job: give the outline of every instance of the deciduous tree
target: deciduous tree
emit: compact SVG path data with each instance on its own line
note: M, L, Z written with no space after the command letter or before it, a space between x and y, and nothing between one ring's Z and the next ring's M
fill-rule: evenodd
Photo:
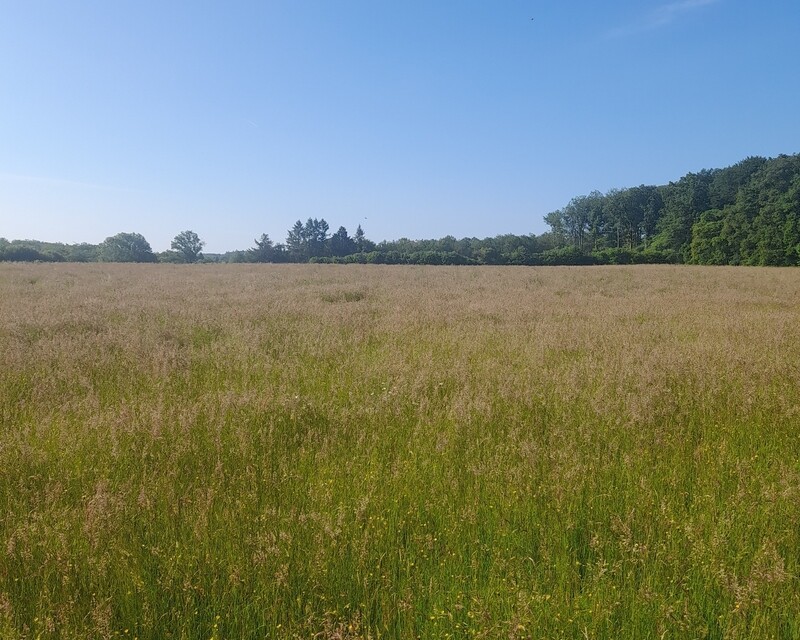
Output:
M186 230L178 234L173 240L170 247L179 254L185 263L194 263L202 259L202 249L205 244L196 233L190 230Z
M150 245L142 235L137 233L119 233L106 239L99 247L99 260L107 262L146 262L144 263L156 262L156 257Z

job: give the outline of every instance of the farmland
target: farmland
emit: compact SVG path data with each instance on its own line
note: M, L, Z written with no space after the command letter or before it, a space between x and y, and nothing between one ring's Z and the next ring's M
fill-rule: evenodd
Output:
M404 267L349 265L230 265L8 264L0 265L0 638L340 638L797 638L800 630L800 270L658 266L580 268Z

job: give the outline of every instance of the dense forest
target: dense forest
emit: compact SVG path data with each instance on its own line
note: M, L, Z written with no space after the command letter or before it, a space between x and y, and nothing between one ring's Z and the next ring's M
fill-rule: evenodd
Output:
M580 264L671 263L790 266L800 264L800 153L772 158L750 157L730 167L689 173L676 182L658 186L640 186L574 197L566 206L544 216L550 230L538 236L507 234L485 239L446 237L434 240L402 239L377 243L368 240L360 225L352 236L344 226L332 233L324 217L295 222L283 243L275 243L264 233L249 249L221 254L202 255L203 241L191 230L176 235L169 251L155 254L146 239L138 233L120 233L97 245L50 243L0 238L0 261L220 262L318 262L343 263L535 265Z

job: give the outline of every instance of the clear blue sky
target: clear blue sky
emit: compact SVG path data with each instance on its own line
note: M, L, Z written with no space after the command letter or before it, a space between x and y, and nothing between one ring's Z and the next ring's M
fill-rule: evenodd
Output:
M276 1L25 0L4 2L0 22L0 237L95 243L123 230L143 233L155 250L165 250L176 233L191 228L207 241L206 252L249 248L262 232L281 242L294 221L318 216L353 233L360 222L371 240L545 232L543 215L592 190L669 182L690 171L726 166L749 156L800 152L800 4L797 0L481 1L282 0Z

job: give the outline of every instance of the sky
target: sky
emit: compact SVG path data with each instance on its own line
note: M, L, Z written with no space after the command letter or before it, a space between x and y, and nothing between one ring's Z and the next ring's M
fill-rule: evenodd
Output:
M546 232L543 216L582 194L645 184L665 184L689 172L728 166L752 155L769 157L800 152L800 3L795 0L552 0L406 0L402 2L379 0L95 0L0 0L0 237L93 244L119 232L141 232L156 251L167 250L173 237L187 228L199 234L210 253L249 248L263 232L280 243L296 219L325 218L333 231L344 225L352 235L360 223L371 241Z

